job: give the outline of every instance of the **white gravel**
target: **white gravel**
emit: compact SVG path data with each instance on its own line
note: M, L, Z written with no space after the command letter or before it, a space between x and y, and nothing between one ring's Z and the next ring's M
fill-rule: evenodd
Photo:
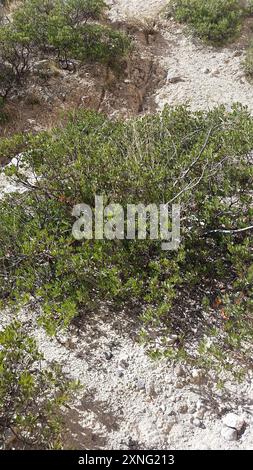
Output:
M159 110L166 104L173 105L188 103L192 110L213 108L215 106L223 104L229 108L233 103L238 102L249 107L253 112L253 87L247 80L245 76L242 64L245 56L245 51L241 49L234 50L230 48L217 49L203 45L200 41L192 40L190 36L185 35L185 29L171 21L167 21L163 27L163 33L168 45L168 53L163 54L161 61L167 72L167 82L164 87L157 92L156 99ZM177 83L173 83L173 77L178 77Z
M177 368L165 361L155 362L149 358L142 346L131 338L133 325L124 318L119 318L114 322L102 312L85 325L85 332L65 336L64 345L60 346L53 340L49 340L41 329L38 335L41 347L49 360L53 359L62 363L66 372L81 380L85 388L85 394L74 410L79 414L78 422L82 424L73 441L74 446L86 448L90 441L90 433L92 433L91 448L122 449L130 448L157 449L253 449L252 421L253 403L252 375L240 386L227 381L227 391L218 392L215 381L196 385L192 376L192 370L184 369L184 377L178 377ZM245 423L245 428L240 436L235 430L227 426L223 420L228 412L236 413L239 423ZM70 423L73 418L73 410L67 413ZM235 437L231 441L231 433ZM231 416L226 422L231 422Z
M156 17L163 8L168 4L168 0L107 0L107 3L110 7L110 16L113 20L117 20L121 19L125 20L131 18L136 18L140 20L146 18L152 18Z
M244 449L253 449L252 420L253 406L253 376L249 375L243 384L237 384L227 380L224 390L218 391L214 375L207 382L205 377L195 369L191 370L186 366L173 365L165 360L157 362L150 359L145 350L135 339L137 328L135 318L127 317L125 312L113 319L105 308L93 317L84 319L82 328L71 327L67 334L61 334L57 339L48 337L43 329L34 325L34 314L30 315L25 311L18 317L27 322L48 362L55 361L63 365L63 369L70 377L80 380L84 388L74 406L66 410L66 428L71 428L71 433L66 431L66 445L81 449ZM2 326L10 321L10 317L6 312L2 314Z
M162 47L160 61L168 75L166 84L157 92L156 97L157 108L162 109L165 104L174 105L187 103L194 110L212 108L223 103L229 108L233 103L239 102L248 107L253 112L253 86L246 79L242 65L245 55L245 50L239 47L234 48L218 48L208 47L200 41L191 38L186 28L176 23L172 20L164 20L164 14L158 14L163 11L167 4L169 0L114 0L108 2L112 7L110 16L113 20L122 19L127 20L135 18L139 21L143 21L147 18L153 18L157 20L165 42ZM175 83L172 81L176 78Z

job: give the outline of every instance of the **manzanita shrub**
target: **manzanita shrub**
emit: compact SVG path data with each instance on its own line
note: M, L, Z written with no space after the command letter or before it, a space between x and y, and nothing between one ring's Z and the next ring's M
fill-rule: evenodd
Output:
M241 28L242 20L245 14L250 14L250 8L246 8L245 4L239 0L170 0L168 8L169 13L173 15L177 21L186 23L190 25L195 33L202 39L214 44L222 44L229 40L234 38Z
M56 57L66 68L70 60L77 60L81 62L99 62L111 67L118 67L121 61L130 49L130 41L128 37L120 32L98 22L107 7L103 0L24 0L14 11L10 18L0 24L0 97L6 98L14 86L21 83L30 68L32 61L37 57Z
M71 115L65 127L28 137L19 165L8 168L8 174L13 174L28 191L7 196L0 201L0 260L1 278L0 293L3 305L32 304L36 311L42 310L39 320L50 334L69 325L77 315L85 321L87 313L92 314L102 303L107 303L112 315L124 307L133 310L144 319L146 334L163 321L168 331L176 332L186 345L190 341L187 331L180 327L182 293L189 296L201 295L205 312L216 302L213 343L207 347L203 335L199 342L200 356L208 353L229 366L231 357L240 349L247 351L247 343L252 337L252 172L253 119L246 109L238 105L229 112L222 106L208 112L191 112L185 107L167 108L161 113L123 122L110 120L103 115L88 111ZM71 213L76 204L84 203L94 208L95 195L103 195L106 203L120 203L125 209L127 204L144 204L181 203L181 243L177 251L162 251L161 241L149 240L75 240L72 235L72 227L75 220ZM184 348L181 342L166 351L168 355L177 354L177 347Z

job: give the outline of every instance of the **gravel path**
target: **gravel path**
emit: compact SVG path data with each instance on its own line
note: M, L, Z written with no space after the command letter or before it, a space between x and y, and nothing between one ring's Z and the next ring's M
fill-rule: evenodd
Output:
M97 315L82 322L82 328L72 327L66 335L61 335L56 339L49 338L43 330L34 325L34 314L30 315L25 311L18 318L27 322L47 361L56 361L62 365L64 372L75 379L79 379L84 388L74 406L65 410L66 426L66 446L79 449L242 449L253 449L252 420L253 404L253 378L250 374L243 384L239 385L228 380L223 391L217 389L215 376L210 376L208 382L200 370L162 360L158 362L151 360L144 349L136 340L136 319L128 317L125 312L113 319L104 308ZM1 319L2 326L11 320L6 312Z
M161 56L161 62L167 72L167 82L165 86L157 92L156 101L159 109L166 104L174 105L186 103L194 110L211 108L218 105L223 104L229 108L233 103L238 102L248 106L251 111L253 111L253 86L247 80L244 74L242 63L245 55L245 51L239 47L235 49L231 48L213 49L215 48L205 46L195 39L194 41L188 36L184 35L185 29L176 24L172 21L168 21L163 28L164 37L168 45L168 53Z
M167 0L106 0L111 9L110 12L110 17L114 20L123 19L136 18L140 20L146 18L153 18L157 16L161 10L165 7L168 2Z
M103 312L85 326L85 332L64 337L62 346L57 345L56 341L49 341L44 332L40 331L37 335L42 349L49 360L53 359L62 363L66 372L81 380L85 388L84 395L75 408L68 412L68 421L77 434L69 441L78 448L135 449L253 449L252 419L253 405L252 375L241 386L228 381L222 393L217 390L215 378L207 383L199 370L182 367L163 361L155 362L150 359L143 348L131 338L133 328L124 317L113 321ZM80 426L78 433L73 423L77 420Z

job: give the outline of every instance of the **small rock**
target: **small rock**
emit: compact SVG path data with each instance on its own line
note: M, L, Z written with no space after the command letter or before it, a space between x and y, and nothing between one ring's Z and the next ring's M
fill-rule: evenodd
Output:
M169 399L171 403L175 403L177 400L176 396L172 395L169 397Z
M168 347L169 346L170 346L174 345L177 341L178 340L178 336L176 335L172 335L170 336L166 339Z
M166 410L166 415L169 416L175 416L176 414L174 410L175 409L169 408L167 409Z
M104 353L106 360L110 361L108 360L111 360L113 357L113 355L111 351L107 352Z
M204 68L203 71L204 74L209 74L210 73L210 69L208 68Z
M166 424L164 426L164 432L169 433L173 427L177 422L176 417L172 415L166 422Z
M231 428L223 428L221 433L222 437L228 441L236 441L238 439L238 435L236 430Z
M201 428L202 427L202 423L201 423L200 419L197 418L193 418L192 420L192 424L197 427Z
M35 132L41 132L45 129L43 127L39 125L37 125L33 126L34 133Z
M124 372L120 369L118 369L117 372L116 371L118 377L121 378L124 376Z
M213 73L211 75L214 77L220 75L220 71L217 69L211 72Z
M185 375L185 371L183 367L181 366L183 365L177 365L174 370L175 375L178 377L185 377L186 373Z
M167 83L174 84L181 82L183 82L186 80L180 76L178 76L170 77L168 74L167 79Z
M196 406L193 402L193 405L191 402L188 406L188 411L190 414L194 414L196 411Z
M137 382L136 386L138 390L145 390L146 388L146 384L144 380L141 379L140 378Z
M223 424L228 427L230 428L234 428L236 431L240 432L244 426L245 425L245 421L243 417L238 415L234 413L228 413L223 419Z
M207 411L206 408L201 400L198 400L196 404L196 409L195 416L196 418L203 419L204 416L206 411Z
M153 381L150 381L146 386L146 391L147 395L151 397L156 395L155 386Z
M4 434L5 442L5 446L8 447L10 446L15 442L16 438L15 434L13 433L11 429L9 429L5 431L5 436Z
M204 406L202 401L200 400L199 399L196 403L196 407L198 411L199 410L203 408Z
M123 369L127 369L129 367L128 358L127 356L123 356L120 358L119 359L118 363L119 367L121 367Z
M164 414L166 410L166 408L165 404L163 404L159 407L159 411L160 411Z

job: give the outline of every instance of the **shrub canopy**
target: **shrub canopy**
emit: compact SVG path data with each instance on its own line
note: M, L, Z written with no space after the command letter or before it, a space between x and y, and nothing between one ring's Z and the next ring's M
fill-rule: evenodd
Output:
M171 0L169 7L169 11L175 18L178 22L185 22L189 24L200 38L215 44L221 44L235 37L236 34L240 31L242 18L246 11L242 7L241 3L237 0Z
M28 71L35 57L42 54L46 57L54 55L64 66L68 65L69 61L77 60L81 62L100 62L112 67L117 67L130 48L130 39L125 35L107 26L97 23L106 7L103 0L26 0L13 12L12 21L4 22L0 27L0 97L5 98L16 83L20 83Z
M36 176L36 182L32 184L20 166L9 169L30 190L25 193L12 195L2 200L0 206L1 225L0 230L1 296L4 302L35 301L44 309L40 320L50 333L68 324L76 316L96 309L103 302L108 302L112 312L125 305L144 313L144 319L152 324L162 318L171 319L171 308L179 302L182 289L189 291L199 285L209 287L202 289L203 298L211 300L210 287L220 282L234 285L234 290L227 288L228 297L221 302L223 309L229 304L223 328L241 340L240 331L244 332L244 340L252 334L252 325L247 320L249 310L252 309L250 276L252 272L251 230L246 228L252 225L252 164L253 120L246 109L236 105L230 113L222 107L206 112L191 112L185 107L167 108L160 114L125 122L112 122L102 115L90 111L72 115L66 127L28 138L22 161ZM73 206L83 202L94 208L95 195L104 195L107 203L120 203L124 208L131 203L156 204L176 202L181 204L182 242L177 252L162 251L160 241L149 240L74 240L71 231L75 220L72 215Z

